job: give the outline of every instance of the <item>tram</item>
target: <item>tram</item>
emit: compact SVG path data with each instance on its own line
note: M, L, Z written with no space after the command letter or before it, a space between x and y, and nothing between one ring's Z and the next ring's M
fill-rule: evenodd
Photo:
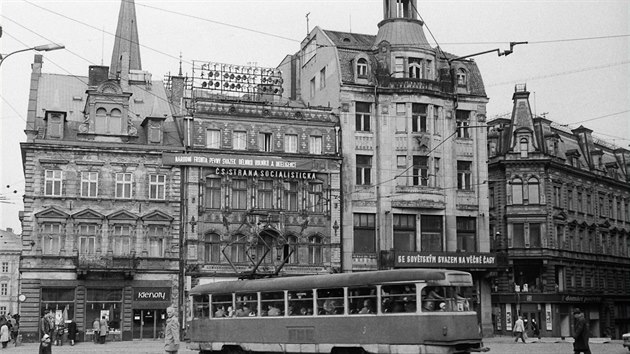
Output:
M226 353L411 353L454 354L488 351L483 345L472 297L472 276L467 272L436 269L398 269L380 271L270 278L219 282L196 286L191 290L193 318L189 324L188 335L190 339L189 348L204 354L217 352Z

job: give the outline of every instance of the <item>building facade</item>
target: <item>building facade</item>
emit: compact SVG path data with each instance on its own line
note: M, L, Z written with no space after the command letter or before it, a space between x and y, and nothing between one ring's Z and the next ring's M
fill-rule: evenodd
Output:
M161 81L153 81L149 72L142 70L133 1L122 1L111 67L89 66L89 77L42 73L43 57L37 54L33 63L26 131L27 139L21 146L26 184L24 202L22 259L20 263L21 292L26 298L21 304L21 331L26 341L39 339L39 321L43 313L52 310L59 326L74 319L85 340L91 338L92 321L104 317L109 321L109 340L126 340L158 337L165 319L165 309L179 297L180 189L180 167L162 165L162 152L181 150L181 139L175 127L165 89Z
M486 132L485 127L487 98L479 70L473 61L463 60L431 46L424 35L423 22L418 19L416 0L383 0L384 18L379 24L377 36L326 30L316 27L305 38L298 53L286 57L279 66L284 75L285 97L301 100L311 105L330 106L340 119L343 161L342 174L342 271L365 271L390 268L415 267L457 268L472 271L475 282L475 292L479 321L484 333L492 333L489 274L496 268L496 259L490 252L488 221Z
M15 314L19 312L19 262L22 249L22 242L20 236L15 234L12 229L8 228L5 230L0 230L0 315Z
M511 119L496 119L489 122L488 142L489 156L489 176L490 226L493 236L493 251L501 255L501 262L493 287L493 316L497 333L509 333L517 316L522 314L532 335L534 321L542 336L566 337L571 335L572 309L581 308L589 322L592 336L618 338L630 329L630 300L627 293L630 288L630 181L629 173L630 152L593 136L592 131L582 126L572 130L544 118L532 115L528 92L525 85L517 85L513 96L514 104Z
M184 206L182 217L186 243L184 262L186 287L210 282L278 275L296 275L340 272L340 184L339 119L328 107L311 107L295 102L279 100L281 76L277 69L241 66L206 62L194 62L192 77L185 79L180 76L170 77L171 96L175 107L185 107L178 118L183 129L185 153L163 155L165 165L181 166L183 170L182 199ZM273 87L263 83L277 82ZM186 314L195 316L194 309Z

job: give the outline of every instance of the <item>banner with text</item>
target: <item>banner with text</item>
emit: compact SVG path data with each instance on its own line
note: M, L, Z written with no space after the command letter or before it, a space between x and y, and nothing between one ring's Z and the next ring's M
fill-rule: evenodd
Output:
M467 252L411 252L395 251L395 267L429 267L452 268L492 268L497 267L496 255L493 253Z

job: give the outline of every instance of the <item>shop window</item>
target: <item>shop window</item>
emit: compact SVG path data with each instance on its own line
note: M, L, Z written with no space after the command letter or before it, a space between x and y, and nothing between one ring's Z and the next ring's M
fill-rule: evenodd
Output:
M64 326L66 321L73 319L75 315L75 288L49 288L43 287L41 290L41 294L40 313L43 314L50 312L53 314L56 326Z
M353 219L354 253L376 253L375 242L376 233L375 220L375 214L371 214L355 213Z
M110 333L120 331L122 322L122 289L100 288L88 288L86 296L85 316L86 320L89 324L95 319L102 319L103 317L107 320Z

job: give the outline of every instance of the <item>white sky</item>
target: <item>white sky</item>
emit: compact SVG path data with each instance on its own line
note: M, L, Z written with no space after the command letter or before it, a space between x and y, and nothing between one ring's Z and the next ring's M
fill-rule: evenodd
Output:
M511 113L514 84L526 83L534 112L562 124L584 125L620 147L628 148L630 141L630 17L630 0L436 0L430 1L418 0L418 9L425 22L425 35L434 46L429 29L445 51L461 56L496 48L507 49L510 41L530 41L528 45L516 46L512 55L500 58L494 53L476 57L490 100L487 108L488 118ZM177 74L180 51L183 59L183 70L190 72L190 61L197 60L275 67L285 56L296 52L307 31L306 16L308 12L310 28L317 26L326 29L376 35L378 22L383 18L381 0L341 0L329 1L283 0L135 0L143 69L151 72L156 80L171 72ZM65 44L67 50L44 53L43 72L87 76L89 65L109 65L120 0L1 0L0 5L0 22L4 33L0 41L0 53L6 54L21 49L53 42ZM18 216L24 190L24 181L19 143L25 140L24 133L33 51L12 55L1 66L0 123L0 229L11 227L21 233Z

